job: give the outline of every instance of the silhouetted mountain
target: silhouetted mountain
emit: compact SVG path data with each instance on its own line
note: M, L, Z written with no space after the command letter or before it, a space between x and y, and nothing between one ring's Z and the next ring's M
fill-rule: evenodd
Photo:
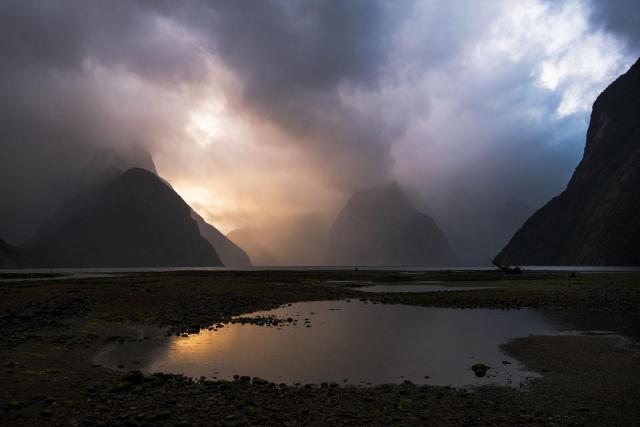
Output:
M0 240L0 268L19 268L24 263L26 254L25 256L24 250L8 243L1 239Z
M542 265L640 265L640 196L638 192L640 185L640 58L628 72L617 79L597 98L593 106L584 155L565 191L553 199L528 219L507 245L496 257L500 263Z
M415 209L397 183L386 186L356 191L339 214L330 231L327 259L330 265L445 266L455 264L456 258L444 234L431 217Z
M103 171L116 168L120 172L135 167L139 167L155 172L155 167L149 153L135 145L97 146L93 144L65 148L64 142L60 141L51 144L29 145L22 147L21 141L15 140L16 150L24 150L18 155L6 158L0 155L0 229L0 236L12 243L21 246L25 246L37 227L59 210L70 199L87 192L87 188L102 180ZM5 137L2 144L8 143Z
M191 215L196 222L200 233L214 248L220 257L223 264L227 267L243 267L252 266L251 260L244 250L238 246L212 225L208 224L199 214L192 210Z
M196 222L191 216L192 209L168 186L158 176L144 169L134 168L116 176L109 176L94 187L90 192L67 203L60 212L42 226L37 235L32 241L32 247L39 256L28 263L32 266L53 267L168 267L191 266L221 266L221 261L211 244L201 236Z
M216 228L204 220L195 210L191 209L191 216L196 222L199 232L214 248L221 259L222 263L227 267L243 267L252 266L251 260L245 252ZM163 183L173 190L173 188L169 182L159 177Z

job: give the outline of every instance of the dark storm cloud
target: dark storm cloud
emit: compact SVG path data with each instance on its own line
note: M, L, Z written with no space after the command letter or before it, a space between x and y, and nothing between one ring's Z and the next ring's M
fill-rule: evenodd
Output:
M621 36L631 49L637 52L640 48L640 2L637 0L593 0L592 20L595 25L602 27L606 30Z
M338 0L312 1L260 1L231 1L211 2L208 26L213 37L213 42L226 61L238 71L256 96L264 96L280 98L286 96L286 90L309 92L333 89L341 81L350 81L356 84L365 84L375 80L376 72L386 52L384 18L380 2L357 0L346 2Z
M185 48L185 43L173 35L163 31L163 25L169 25L149 2L116 0L107 2L62 0L58 1L35 0L31 1L4 1L0 3L0 59L3 71L38 72L66 71L79 72L89 62L113 66L117 65L148 78L171 81L202 77L203 68L191 50Z

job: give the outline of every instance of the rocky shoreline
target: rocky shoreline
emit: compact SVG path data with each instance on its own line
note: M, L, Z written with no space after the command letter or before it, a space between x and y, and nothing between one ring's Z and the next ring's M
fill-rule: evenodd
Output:
M3 373L0 394L0 420L2 425L321 425L333 424L352 425L635 425L640 414L640 359L637 351L614 336L523 337L506 344L503 349L531 369L544 374L521 391L505 387L480 387L468 390L405 383L372 387L332 384L292 386L241 376L234 381L215 381L163 374L144 375L134 370L123 374L94 365L91 358L110 341L139 339L129 326L143 324L164 327L171 333L186 334L223 322L242 322L242 315L292 302L363 297L362 293L331 281L347 280L385 282L437 280L474 282L503 281L504 288L468 291L409 294L368 294L364 297L375 303L398 303L431 306L511 308L527 307L640 312L640 274L582 274L570 279L566 273L528 273L517 279L491 272L443 272L412 275L382 272L181 272L94 279L1 283L0 288L0 351ZM271 325L273 318L259 318L244 321Z

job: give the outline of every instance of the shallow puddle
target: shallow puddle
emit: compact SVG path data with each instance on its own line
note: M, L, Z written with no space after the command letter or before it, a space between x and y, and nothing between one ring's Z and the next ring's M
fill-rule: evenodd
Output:
M381 284L361 286L352 288L352 289L365 292L384 293L409 293L432 292L465 291L471 290L494 289L500 288L497 286L476 286L461 282L447 282L431 281L429 282L414 282L387 284Z
M188 376L229 379L236 375L255 376L279 383L313 383L330 382L359 385L399 383L407 379L418 384L452 385L461 387L494 383L517 386L538 374L523 370L519 362L501 352L500 345L515 337L556 333L560 331L549 318L534 310L509 310L433 308L414 306L374 304L359 300L298 303L269 311L253 313L243 316L267 324L273 324L273 318L280 319L275 326L261 326L250 323L230 323L184 337L154 337L142 341L111 345L96 357L96 363L116 369L140 369L146 372L182 373ZM477 377L471 367L478 362L490 366L485 377Z

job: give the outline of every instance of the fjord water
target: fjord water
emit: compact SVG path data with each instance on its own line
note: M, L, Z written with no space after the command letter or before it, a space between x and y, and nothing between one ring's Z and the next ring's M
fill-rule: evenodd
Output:
M433 308L415 306L374 304L359 300L304 302L268 311L252 313L241 317L273 316L283 320L276 326L259 326L254 324L228 323L221 327L186 336L159 337L109 346L96 357L96 363L116 369L140 369L146 372L180 373L193 377L232 379L234 375L255 376L279 383L311 383L332 382L355 385L397 383L408 380L418 384L465 386L495 383L516 386L537 374L522 369L518 361L501 352L500 346L510 339L522 336L559 333L559 328L549 318L534 310L508 310ZM476 377L470 367L478 362L491 366L486 377Z
M383 293L391 292L392 293L409 293L432 292L440 292L463 291L489 289L495 289L504 286L504 283L492 282L488 283L492 286L476 286L472 284L474 282L451 282L429 281L427 282L385 283L367 284L353 289L364 292Z
M128 268L121 267L99 268L40 268L0 269L0 273L19 274L37 274L46 273L65 274L70 276L80 274L142 273L188 271L353 271L356 266L303 266L293 265L291 266L276 266L226 267L150 267ZM497 271L494 266L475 265L475 266L442 267L404 266L358 266L359 271L396 271L401 273L410 274L423 272L464 271ZM529 271L582 272L586 273L595 272L607 273L626 272L640 272L640 266L534 266L522 265L522 270Z

